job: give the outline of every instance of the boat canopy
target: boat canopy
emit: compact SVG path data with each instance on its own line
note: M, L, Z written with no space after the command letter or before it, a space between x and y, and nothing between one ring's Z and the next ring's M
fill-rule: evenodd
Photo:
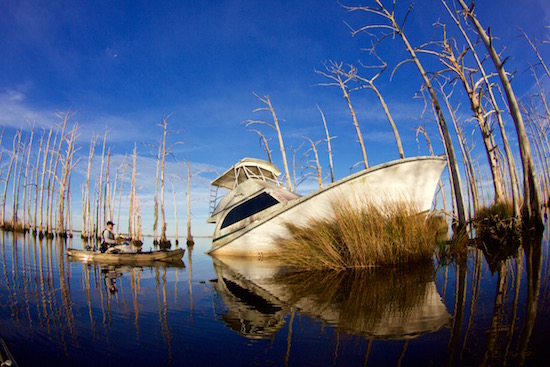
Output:
M213 181L212 181L211 186L222 187L231 190L243 182L249 179L256 179L266 181L271 181L278 184L277 178L281 173L274 165L264 160L252 158L244 158Z

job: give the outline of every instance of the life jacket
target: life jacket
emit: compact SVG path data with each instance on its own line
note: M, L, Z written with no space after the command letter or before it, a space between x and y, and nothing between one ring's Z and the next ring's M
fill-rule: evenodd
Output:
M114 244L109 244L105 243L105 232L107 232L107 238L111 240L115 240L115 237L113 233L107 229L104 229L103 233L102 234L102 246L109 246Z

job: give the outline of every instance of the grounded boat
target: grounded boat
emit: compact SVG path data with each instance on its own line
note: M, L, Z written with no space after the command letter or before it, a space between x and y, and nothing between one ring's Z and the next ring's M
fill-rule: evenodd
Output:
M70 258L86 262L117 263L124 264L133 263L138 264L154 262L165 262L180 261L185 251L184 249L166 250L143 252L135 252L131 253L127 252L113 253L103 253L96 251L81 250L69 248L65 251Z
M334 216L333 204L344 202L359 209L370 203L377 205L402 201L409 203L422 212L428 212L431 208L436 186L446 163L445 158L430 156L396 160L355 173L305 196L290 191L281 185L277 178L281 172L273 165L260 159L244 158L211 183L211 215L207 222L216 224L212 246L208 253L217 255L258 256L269 255L275 251L277 241L289 236L285 223L290 223L300 226L307 226L308 221L316 219L327 219ZM218 188L230 190L227 194L219 201Z

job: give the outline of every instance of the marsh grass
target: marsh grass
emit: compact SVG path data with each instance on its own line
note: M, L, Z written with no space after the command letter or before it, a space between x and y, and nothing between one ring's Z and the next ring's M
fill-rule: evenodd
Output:
M482 250L491 269L497 268L499 263L510 257L515 257L522 242L521 221L514 217L512 204L509 202L500 202L488 207L484 207L478 210L473 220L473 224L476 230L475 242L476 246Z
M274 256L285 261L288 265L308 270L331 269L340 270L354 268L364 268L382 266L393 266L423 261L431 261L436 245L436 239L442 227L440 221L434 218L429 219L423 214L411 214L419 212L413 206L405 202L397 203L390 203L383 205L365 204L362 209L354 209L345 199L331 205L335 215L333 219L311 220L307 226L301 227L291 223L285 224L291 235L288 239L280 240L280 249Z

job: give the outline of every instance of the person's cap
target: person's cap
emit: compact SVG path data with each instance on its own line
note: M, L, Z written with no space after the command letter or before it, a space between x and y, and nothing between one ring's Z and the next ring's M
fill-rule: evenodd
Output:
M114 225L116 224L111 221L109 221L105 224L110 225Z

